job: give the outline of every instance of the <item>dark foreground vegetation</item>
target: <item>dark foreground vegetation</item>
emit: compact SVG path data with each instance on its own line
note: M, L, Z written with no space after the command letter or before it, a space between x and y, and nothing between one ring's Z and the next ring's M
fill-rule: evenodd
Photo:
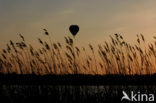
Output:
M74 40L76 39L69 36L65 36L65 43L58 42L51 38L51 36L45 28L44 31L45 38L38 38L39 43L36 48L31 44L27 42L25 38L20 33L20 40L17 42L11 41L7 44L5 49L0 50L1 55L0 56L0 72L5 74L9 74L14 73L24 75L24 74L43 75L58 75L77 74L108 75L112 74L127 75L142 75L146 74L150 75L156 72L156 64L155 66L156 60L156 42L148 43L147 44L143 34L137 35L137 42L132 44L126 42L121 34L116 34L110 37L110 42L106 41L103 43L95 45L90 44L87 46L83 46L81 47L77 45L76 46ZM156 39L156 37L153 38Z
M3 75L5 74L0 74L0 84L10 85L14 84L15 85L155 85L156 83L156 75L141 75L143 76L137 75L79 75L44 75L45 76L37 75L23 75L11 74Z
M122 92L124 90L128 92L133 91L139 91L145 93L155 93L156 87L156 75L153 74L156 73L156 42L147 44L143 34L137 35L137 40L136 44L131 44L125 41L122 35L116 34L110 37L110 42L105 41L103 44L98 44L97 46L90 44L86 47L80 47L74 44L74 40L76 39L69 36L64 37L66 42L63 44L52 39L50 34L45 28L44 30L45 38L38 38L39 45L36 47L26 41L23 35L19 35L21 40L17 42L10 40L5 49L0 50L1 55L0 56L0 97L1 101L12 103L31 103L29 102L38 103L40 102L45 103L49 102L50 103L56 102L57 103L61 102L66 103L100 103L121 102Z

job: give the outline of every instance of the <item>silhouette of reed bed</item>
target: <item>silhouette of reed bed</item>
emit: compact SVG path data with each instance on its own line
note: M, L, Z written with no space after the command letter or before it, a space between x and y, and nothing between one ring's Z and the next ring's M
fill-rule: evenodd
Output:
M147 44L143 34L137 35L137 40L136 44L131 44L125 41L121 34L115 34L110 37L110 41L102 44L97 44L97 47L90 44L86 47L80 47L75 45L74 42L75 39L69 36L64 37L65 43L62 44L53 40L49 32L44 28L44 33L46 40L42 38L38 38L39 45L40 46L36 47L26 41L24 37L20 34L19 36L21 40L17 42L10 41L6 46L6 48L1 50L0 61L0 87L1 91L0 96L12 103L22 103L29 102L30 99L33 99L33 102L38 102L42 101L35 96L44 96L48 98L43 100L43 102L49 99L52 101L65 102L71 103L76 102L83 103L91 101L91 102L96 103L94 102L102 103L105 101L120 101L121 97L122 90L126 90L128 91L133 90L137 90L149 92L151 91L155 93L155 86L152 84L155 84L156 77L154 74L156 71L156 52L155 45L156 47L156 42L150 43ZM152 38L156 39L156 37Z
M1 49L0 62L0 72L4 74L10 74L14 73L23 75L27 74L42 75L51 75L56 74L54 75L75 74L80 74L103 75L115 74L124 75L141 75L146 74L150 75L156 72L156 66L155 64L156 60L156 52L155 45L156 47L156 42L146 44L146 40L142 34L137 35L137 40L136 44L132 44L128 43L124 40L123 35L117 34L110 36L110 42L106 42L106 41L102 44L97 44L96 47L91 44L88 45L88 47L81 47L74 45L74 38L69 36L64 37L66 42L62 44L59 42L55 42L51 37L50 33L44 28L44 33L46 40L38 38L39 46L35 48L31 43L30 45L20 33L19 36L22 39L18 42L13 42L12 40L6 45L6 49ZM156 37L153 38L156 39Z
M84 85L82 86L89 85L109 85L156 85L156 75L113 75L86 75L78 74L72 75L74 74L68 75L42 75L44 76L36 75L31 75L33 74L26 75L8 74L0 74L0 85L73 85L77 86Z

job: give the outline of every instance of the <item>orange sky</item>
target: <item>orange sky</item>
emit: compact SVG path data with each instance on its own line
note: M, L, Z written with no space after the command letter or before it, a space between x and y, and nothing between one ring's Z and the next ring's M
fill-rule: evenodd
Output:
M69 25L74 24L78 24L80 27L80 31L76 38L77 44L82 44L80 45L86 44L89 42L95 43L99 42L99 43L107 39L109 34L110 35L115 33L119 33L123 34L126 39L133 42L136 34L143 33L148 40L151 40L152 36L156 34L156 1L154 0L5 0L1 0L0 3L0 47L2 47L11 39L16 41L19 33L23 34L28 42L36 44L35 38L39 37L43 37L43 33L42 28L46 28L52 34L52 38L58 41L63 41L65 35L70 34L68 30Z

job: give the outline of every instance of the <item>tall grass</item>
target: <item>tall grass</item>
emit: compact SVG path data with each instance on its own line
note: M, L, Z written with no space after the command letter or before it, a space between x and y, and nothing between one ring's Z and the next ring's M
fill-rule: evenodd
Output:
M91 43L86 47L78 47L74 45L74 39L69 36L64 37L65 41L65 45L60 43L61 42L56 42L52 41L51 36L45 28L44 32L45 37L47 36L50 40L45 41L38 37L38 41L40 48L32 46L31 44L27 43L24 37L20 33L19 37L22 39L18 42L10 41L6 46L6 48L1 50L0 61L0 72L7 74L13 73L22 74L34 74L38 75L53 74L115 74L132 75L139 74L137 75L148 74L152 74L156 72L156 64L155 66L156 60L156 43L149 43L147 48L141 45L146 45L146 41L143 34L137 35L137 44L131 44L127 43L121 35L117 34L110 36L110 42L104 42L104 44L98 44L96 48ZM87 47L90 51L86 50ZM153 38L156 39L156 37Z

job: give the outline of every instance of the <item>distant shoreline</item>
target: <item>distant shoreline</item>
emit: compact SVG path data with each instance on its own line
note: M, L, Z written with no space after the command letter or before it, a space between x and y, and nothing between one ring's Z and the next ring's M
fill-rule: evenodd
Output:
M99 75L81 75L83 74L75 75L46 75L42 76L32 75L26 75L8 74L0 74L0 85L156 85L156 77L155 73L154 75L103 75L105 76Z

